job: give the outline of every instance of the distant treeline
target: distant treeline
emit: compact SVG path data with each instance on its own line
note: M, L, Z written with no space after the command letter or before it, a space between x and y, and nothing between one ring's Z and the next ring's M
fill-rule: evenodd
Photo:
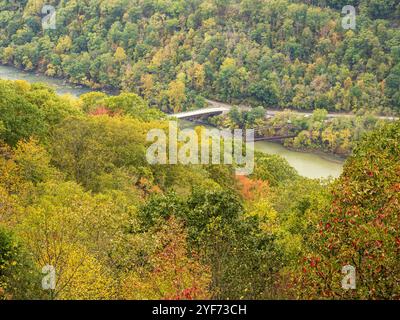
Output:
M65 77L72 81L96 87L112 87L136 92L164 110L177 111L205 106L204 96L231 102L245 102L258 106L312 110L318 108L340 111L374 109L388 113L400 110L400 32L399 28L400 6L397 0L364 0L352 1L357 13L355 30L343 30L342 25L342 6L349 5L348 1L336 0L297 1L277 0L142 0L45 1L56 8L56 30L43 30L41 20L44 0L21 0L16 5L6 0L0 0L0 61L27 70L37 70L51 76Z

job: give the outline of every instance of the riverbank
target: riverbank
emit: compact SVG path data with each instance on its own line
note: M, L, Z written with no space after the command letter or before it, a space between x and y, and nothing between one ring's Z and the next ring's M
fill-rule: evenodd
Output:
M286 159L299 173L301 175L310 178L323 178L332 177L336 178L340 176L343 166L343 162L341 162L328 155L320 155L313 152L302 152L290 150L279 144L268 142L256 142L255 145L257 151L279 155ZM62 94L70 94L77 97L87 92L96 91L87 87L74 85L64 80L49 77L42 75L19 70L13 67L0 65L0 78L11 80L25 80L29 82L43 82L54 88L57 93ZM196 126L196 124L191 123L190 126Z
M77 85L69 82L64 79L56 78L52 78L39 73L37 73L20 70L12 66L4 65L0 65L0 78L8 80L24 80L33 83L38 83L42 82L47 84L55 90L59 95L66 94L70 94L74 96L78 97L83 94L90 92L95 90L88 87L81 85Z
M269 141L269 143L279 145L290 151L306 154L313 154L322 158L328 161L330 161L335 162L339 164L343 164L349 156L334 154L336 153L331 153L313 149L297 149L293 147L287 146L279 142ZM197 121L193 122L185 120L181 120L180 122L184 124L180 127L182 128L193 128L197 126L202 126L210 128L214 128L221 129L214 125L209 123Z
M328 178L338 178L342 172L345 159L332 155L316 151L305 152L285 147L281 144L276 142L263 141L259 141L254 144L256 151L268 154L278 155L286 159L291 166L296 169L298 173L302 176L313 179ZM197 126L203 126L207 128L217 128L209 124L189 122L185 120L181 120L180 123L181 128L185 129L190 128L194 128Z

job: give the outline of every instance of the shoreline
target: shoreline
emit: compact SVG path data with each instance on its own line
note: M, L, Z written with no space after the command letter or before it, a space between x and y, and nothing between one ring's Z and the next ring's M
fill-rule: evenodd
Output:
M98 92L103 92L109 95L116 95L120 93L122 89L102 85L94 82L92 86L84 83L74 82L66 78L55 76L49 76L42 72L38 70L34 70L30 71L23 70L12 64L6 64L0 63L0 66L6 67L13 68L23 73L29 74L31 75L47 77L53 79L64 82L64 83L82 89L86 89ZM230 103L226 102L222 102L209 97L203 97L211 106L213 104L229 106L231 107L236 106L244 110L248 110L254 108L250 105L246 105L243 101L238 104ZM266 112L277 113L279 112L290 111L302 116L311 115L314 110L304 110L293 108L286 108L282 109L278 108L265 108ZM337 112L328 110L328 117L334 118L337 117L357 117L357 114L353 112ZM400 114L396 115L391 115L377 114L376 117L382 120L389 120L391 121L400 119Z
M325 152L320 150L304 149L298 149L290 147L285 146L283 143L281 143L274 141L259 141L262 142L266 142L277 145L289 151L305 154L311 154L317 156L326 161L327 161L338 164L343 165L349 156L342 156L332 153ZM192 127L199 126L208 126L213 128L222 129L227 129L208 123L201 123L193 121L185 120L184 120L186 123L190 123ZM257 152L261 152L265 153L266 152L260 151Z
M121 89L110 88L102 86L98 87L78 82L74 82L66 78L55 76L49 76L44 73L37 70L33 70L29 71L21 69L11 64L6 64L0 63L0 67L8 68L17 70L22 73L28 76L45 77L58 82L62 83L62 85L69 86L77 89L88 90L88 92L102 92L109 95L116 95L120 93ZM47 83L39 80L37 83Z
M7 64L0 64L1 68L2 67L18 70L17 71L29 76L44 77L49 78L47 79L62 82L59 84L55 84L56 86L61 84L70 86L77 89L89 90L95 92L102 92L113 95L114 95L121 91L116 89L97 88L93 88L89 86L84 84L76 83L72 82L67 79L58 77L50 77L40 72L36 71L30 71L22 70L13 65ZM343 164L347 157L340 156L332 153L328 153L320 150L305 150L288 147L282 143L276 142L270 142L284 148L289 151L297 152L305 154L312 154L318 156L327 161L339 164ZM196 122L190 122L193 126L200 125L205 125L203 124L196 124ZM37 81L46 83L45 81L41 81ZM212 126L210 123L206 125Z

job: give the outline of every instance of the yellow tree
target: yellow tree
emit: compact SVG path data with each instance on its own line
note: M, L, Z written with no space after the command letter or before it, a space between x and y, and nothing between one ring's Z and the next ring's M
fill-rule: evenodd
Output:
M142 85L141 87L143 91L143 94L146 99L149 99L151 96L153 91L154 85L153 75L151 74L143 74L141 77L141 81Z
M111 250L113 236L118 233L115 227L127 224L126 220L118 221L125 216L121 213L113 215L112 209L101 199L93 198L89 193L84 193L78 185L72 182L66 183L47 182L40 186L40 191L34 197L33 203L25 209L15 230L19 236L24 242L31 253L36 265L40 269L46 266L52 266L55 271L55 288L49 291L51 299L110 299L114 297L114 284L107 261L108 254Z
M125 51L124 48L120 47L119 46L116 50L115 54L114 55L115 60L120 64L127 59L127 56Z
M72 45L72 41L70 37L67 35L65 36L60 38L55 49L55 52L58 54L62 54L67 52L71 49Z
M6 47L3 51L3 57L2 62L6 64L11 63L14 57L15 52L13 47Z
M28 0L24 10L24 16L26 17L35 15L41 12L41 10L43 7L45 3L45 1L43 0Z
M196 63L194 63L194 64L188 71L188 76L190 77L192 85L197 89L202 89L204 85L205 77L205 75L204 66L200 64Z
M175 113L181 111L185 100L186 99L185 90L185 83L181 80L175 80L171 82L170 81L169 87L167 91L167 97L168 95L170 105Z

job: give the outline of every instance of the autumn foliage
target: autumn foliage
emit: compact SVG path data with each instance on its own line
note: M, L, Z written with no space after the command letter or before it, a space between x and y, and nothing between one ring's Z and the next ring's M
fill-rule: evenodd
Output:
M300 275L301 281L297 283L304 296L311 298L321 297L326 298L377 299L400 299L399 283L400 279L400 223L400 194L399 190L400 178L400 122L387 126L371 134L358 146L353 155L346 164L343 175L332 187L332 196L331 207L326 209L318 220L317 227L308 239L309 252L304 258ZM343 290L341 286L342 275L341 270L344 265L350 265L356 268L357 282L357 290Z

